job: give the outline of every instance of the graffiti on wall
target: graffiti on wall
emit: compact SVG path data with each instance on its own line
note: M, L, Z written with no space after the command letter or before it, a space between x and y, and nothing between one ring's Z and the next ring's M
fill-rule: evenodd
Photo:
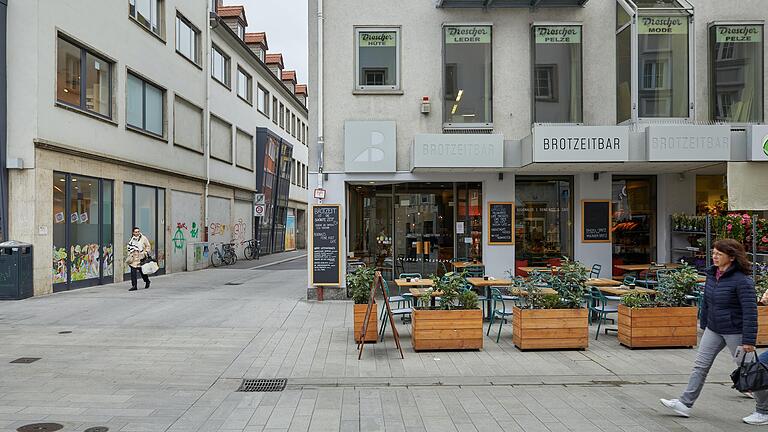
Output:
M227 225L219 223L211 223L209 226L209 235L212 236L223 235L227 229Z
M188 229L185 222L177 222L177 228L171 240L174 246L174 252L178 252L184 249L187 241L185 233Z
M190 232L190 237L193 239L198 239L199 228L195 222L192 222Z
M242 242L246 240L246 224L241 217L232 225L232 234L233 242Z

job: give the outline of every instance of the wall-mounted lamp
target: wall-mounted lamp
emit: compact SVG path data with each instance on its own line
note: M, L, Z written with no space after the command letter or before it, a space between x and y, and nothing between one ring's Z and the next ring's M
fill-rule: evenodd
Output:
M593 172L593 179L594 181L598 181L600 177L600 173L599 172L595 172L594 174Z
M498 173L498 179L499 181L503 181L504 177L503 173L499 172L501 173Z
M683 172L682 172L678 174L678 181L682 182L685 181L686 177L685 173Z

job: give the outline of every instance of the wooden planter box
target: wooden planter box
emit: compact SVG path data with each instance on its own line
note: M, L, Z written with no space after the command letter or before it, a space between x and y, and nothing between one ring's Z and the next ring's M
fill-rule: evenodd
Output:
M759 346L768 346L768 306L758 306L758 329L756 345Z
M376 303L374 303L371 313L369 317L369 321L365 336L365 342L371 342L376 343L378 339L378 311ZM360 343L359 336L362 329L366 311L367 309L367 304L354 304L354 334L355 342Z
M429 350L448 350L483 349L483 317L481 308L474 310L414 310L412 316L412 343L414 351Z
M623 305L618 306L618 339L621 344L631 348L660 347L693 347L697 345L698 324L697 319L698 311L697 307L662 307L640 308L629 308Z
M515 306L512 319L513 327L513 344L521 350L538 349L587 349L589 339L588 324L588 309L522 309Z

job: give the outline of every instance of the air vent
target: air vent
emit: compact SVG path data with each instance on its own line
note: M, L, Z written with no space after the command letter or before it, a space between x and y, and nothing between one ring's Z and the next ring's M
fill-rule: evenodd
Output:
M446 134L493 134L493 128L445 128L444 126L443 133Z

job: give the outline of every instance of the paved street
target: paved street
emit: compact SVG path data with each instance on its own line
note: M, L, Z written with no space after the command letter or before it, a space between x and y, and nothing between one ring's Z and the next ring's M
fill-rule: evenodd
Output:
M753 401L741 397L726 384L732 364L722 355L712 371L711 379L690 419L673 418L662 411L657 398L678 396L693 360L695 350L629 350L619 346L615 335L603 336L586 351L521 352L512 346L510 326L505 327L501 343L486 337L484 350L475 352L414 353L410 346L409 327L398 322L406 359L400 360L389 332L385 343L367 346L362 361L358 361L352 333L352 306L346 302L308 302L302 299L306 293L306 264L303 258L259 269L216 269L157 277L148 291L128 292L126 283L92 288L21 301L0 303L0 432L8 432L28 423L53 422L64 425L64 431L80 431L100 425L112 431L380 431L682 431L751 430L739 420L753 410ZM284 392L264 393L236 392L242 378L289 378ZM32 364L9 364L19 357L40 357Z

